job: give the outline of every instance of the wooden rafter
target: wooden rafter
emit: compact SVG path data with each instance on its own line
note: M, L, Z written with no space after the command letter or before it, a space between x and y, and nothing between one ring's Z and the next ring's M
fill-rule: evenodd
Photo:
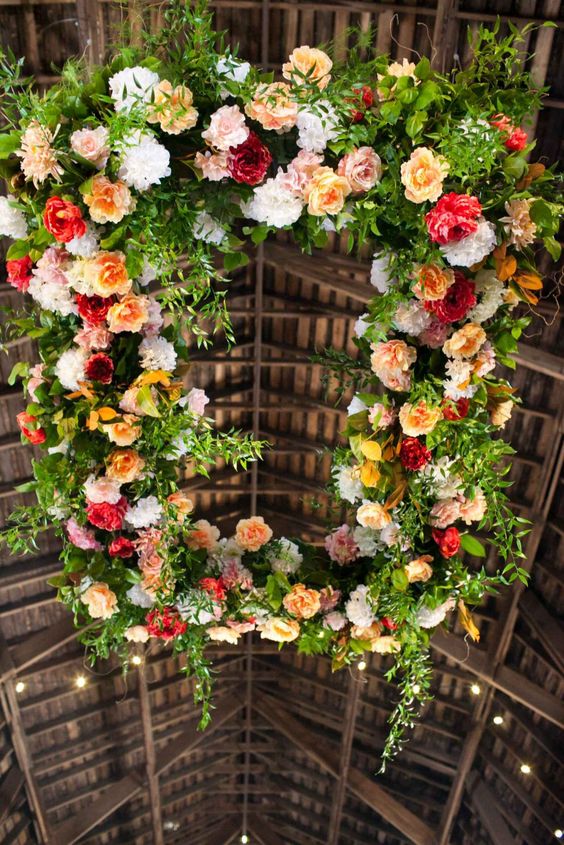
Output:
M152 723L150 699L146 673L146 662L140 654L142 661L138 669L138 696L142 722L146 769L154 840L154 845L164 845L161 803L155 746Z

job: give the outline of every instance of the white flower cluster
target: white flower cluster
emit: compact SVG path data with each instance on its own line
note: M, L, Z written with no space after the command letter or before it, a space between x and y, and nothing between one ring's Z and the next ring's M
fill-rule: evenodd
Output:
M448 377L443 383L445 396L455 401L461 398L472 398L478 389L478 384L469 384L465 387L460 386L470 381L472 374L472 366L468 361L456 360L448 360L446 366L446 373Z
M426 629L433 628L444 621L448 612L452 611L456 604L454 597L449 597L445 602L432 609L422 606L417 612L416 620L419 626Z
M370 316L368 313L364 313L359 316L355 322L353 330L353 335L359 338L363 337L366 333L370 326L369 317Z
M209 213L202 211L197 215L193 229L193 236L198 240L202 240L207 243L217 245L221 244L225 237L226 231L217 220L214 219Z
M347 408L347 415L352 416L358 413L368 410L368 406L357 396L354 396Z
M155 337L145 337L139 347L139 353L141 365L145 370L163 370L167 372L171 372L175 369L177 357L173 344L162 337L157 336Z
M384 294L395 281L390 274L389 263L388 257L382 253L374 253L370 275L370 282L380 293Z
M375 617L370 600L370 594L369 587L361 584L356 587L350 594L349 599L346 603L345 608L346 615L349 621L353 624L363 628L368 627L375 621Z
M413 299L399 305L393 318L393 322L398 331L416 337L425 331L430 325L432 321L432 316L425 309L422 303L415 299Z
M333 467L333 474L340 498L353 504L362 498L363 492L363 486L358 475L353 468L346 465Z
M13 205L16 201L14 196L9 194L7 197L0 197L0 236L4 236L9 237L15 240L25 238L28 230L27 225L23 211Z
M78 313L78 310L70 291L68 287L52 280L46 279L33 271L27 292L39 304L42 309L60 314L64 316Z
M286 188L282 186L277 178L270 178L262 185L255 189L252 199L242 207L243 213L251 219L279 228L294 224L300 218L304 205L303 200Z
M160 519L163 513L163 509L156 496L150 496L138 499L136 503L128 508L125 517L127 523L135 529L147 528L157 523Z
M305 107L299 110L297 119L298 135L297 143L300 148L315 153L323 153L328 143L338 137L338 116L332 105L326 100L320 100L315 104L315 108Z
M428 480L432 495L438 499L444 499L455 498L462 491L463 485L463 479L458 475L450 471L455 461L447 456L444 456L428 464L420 470L420 476Z
M477 323L482 323L494 316L498 309L504 303L505 285L496 278L495 271L489 270L480 270L475 277L475 289L476 293L479 297L479 303L468 313L468 319Z
M222 77L226 80L241 83L245 81L251 68L249 62L242 62L236 59L232 55L220 57L217 63L217 70L218 76ZM220 96L224 101L230 94L226 88L222 86L220 90Z
M55 368L55 374L64 388L68 390L75 391L80 389L80 383L86 380L84 369L87 358L86 352L78 347L72 347L61 354Z
M65 245L66 251L73 256L88 258L92 257L98 250L98 239L95 227L88 223L86 233L80 238L74 238Z
M369 527L356 526L353 531L353 537L355 542L359 549L359 553L361 557L373 557L381 547L380 534Z
M161 180L171 174L170 163L170 153L163 145L159 144L152 135L136 130L119 146L123 151L121 157L121 164L117 175L129 186L141 191L147 190L151 185L160 183Z
M481 217L478 221L478 227L476 231L459 241L452 241L441 247L441 251L450 265L460 267L470 267L479 262L493 251L497 242L496 230L493 224Z
M133 108L142 106L150 101L153 90L160 80L158 74L144 67L137 66L126 68L113 75L109 80L110 95L114 102L114 107L117 112L130 112Z
M128 590L126 594L131 603L139 607L147 609L151 608L155 602L153 595L143 590L140 584L135 584Z
M298 571L303 561L303 555L301 554L297 545L283 536L279 542L279 550L270 552L268 558L273 572L281 572L286 575L294 574Z

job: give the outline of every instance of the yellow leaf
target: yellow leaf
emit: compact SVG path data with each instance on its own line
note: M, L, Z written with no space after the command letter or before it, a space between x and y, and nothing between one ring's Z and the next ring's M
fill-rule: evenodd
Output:
M515 276L515 282L522 288L530 290L541 290L543 286L542 279L537 274L530 272L521 272Z
M458 602L458 612L459 622L469 635L474 642L479 642L480 638L480 634L479 630L475 624L472 615L468 610L463 600L461 598Z
M109 407L105 406L98 409L98 413L102 421L109 421L117 416L117 412Z
M91 431L96 431L99 419L99 415L97 411L91 411L86 426Z
M361 445L361 451L363 455L371 461L380 461L382 457L382 450L380 444L375 441L369 440L365 440Z
M514 256L507 256L498 262L496 273L497 277L501 282L505 282L512 276L513 276L517 269L517 262Z
M150 371L145 373L136 379L135 384L141 387L147 385L158 384L158 383L166 387L170 386L170 374L162 370L157 370L155 371Z
M407 482L403 480L398 483L395 489L389 497L384 505L384 508L386 511L391 510L399 504L402 500L405 494L407 486Z
M368 487L372 487L376 486L380 478L380 473L372 461L366 461L362 466L360 472L360 478L364 486Z

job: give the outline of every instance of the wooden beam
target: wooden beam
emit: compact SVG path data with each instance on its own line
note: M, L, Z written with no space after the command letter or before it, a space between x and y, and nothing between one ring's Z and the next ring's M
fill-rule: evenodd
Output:
M475 774L468 782L471 802L475 810L494 845L515 845L515 839L506 822L498 809L499 799L494 796L484 780Z
M351 792L370 807L393 826L404 834L416 845L435 845L434 832L415 815L362 772L351 767L348 773L348 786ZM314 735L297 720L282 709L275 698L263 693L254 696L254 706L262 716L322 769L334 777L338 777L340 769L339 755L327 744L320 744Z
M75 628L71 613L66 613L60 620L47 628L43 629L28 637L21 643L10 650L10 664L2 666L0 681L19 673L78 637L79 631ZM87 630L83 627L82 631Z
M329 826L328 845L338 845L339 841L342 815L346 794L351 755L360 698L360 694L362 682L359 676L358 670L351 669L348 683L349 687L343 720L343 727L338 777L333 794Z
M557 380L564 380L564 360L559 356L548 351L521 343L518 349L518 354L514 356L517 363L522 365L529 369L543 374Z
M25 783L25 779L23 774L17 765L13 764L0 784L0 826L4 822L12 810Z
M164 838L162 822L162 813L158 774L156 770L156 756L153 732L150 700L146 674L146 662L143 658L143 654L139 654L142 660L138 670L138 696L142 722L146 772L148 782L154 845L164 845Z
M564 628L558 619L549 612L532 589L528 589L522 594L519 604L519 609L522 617L538 639L560 673L564 676L564 654L562 647L564 640Z
M249 813L248 818L248 828L253 837L256 837L262 845L286 845L286 841L280 837L276 831L265 818L263 814L259 815L255 813Z

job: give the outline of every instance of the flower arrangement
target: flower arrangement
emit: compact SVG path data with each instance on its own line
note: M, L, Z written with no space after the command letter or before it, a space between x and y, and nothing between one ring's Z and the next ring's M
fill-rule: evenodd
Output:
M520 124L542 98L517 62L517 32L504 39L480 29L471 66L451 77L435 73L426 59L398 64L383 56L364 62L355 49L341 66L318 48L298 47L281 69L281 78L260 72L217 44L206 10L172 2L162 34L146 35L143 49L123 48L108 66L86 69L71 61L58 84L40 97L20 74L20 65L2 62L4 132L0 137L0 170L11 192L0 200L0 233L14 239L5 263L8 282L26 297L26 309L8 322L7 336L29 335L38 341L40 364L16 363L10 381L21 378L30 401L17 420L25 441L44 447L44 456L34 463L36 506L18 509L4 535L15 552L32 549L39 531L54 527L63 541L62 572L52 582L95 654L120 653L127 665L128 644L163 638L185 654L208 723L211 673L204 651L210 642L236 643L249 630L280 644L293 641L303 654L329 654L336 669L367 651L392 655L388 679L398 676L399 702L392 713L384 763L398 751L417 704L430 698L429 633L456 608L469 635L479 636L466 605L477 604L486 591L526 576L518 564L525 525L508 508L501 462L512 450L497 434L517 401L510 383L493 375L497 361L507 367L528 318L512 313L518 302L536 303L541 284L533 248L540 240L556 260L559 204L554 201L554 174L526 158L533 148ZM233 343L218 254L227 273L247 263L241 233L258 245L273 230L288 228L305 251L324 244L330 231L348 232L350 250L372 244L371 281L378 293L356 325L357 359L330 350L321 358L346 386L355 385L346 432L349 446L335 450L331 490L350 518L328 534L323 552L295 539L277 538L259 515L241 520L229 539L205 518L194 519L195 503L184 494L178 468L186 461L203 474L218 458L238 466L259 458L264 444L234 432L215 433L204 411L209 398L195 384L186 391L178 361L189 361L188 336L205 345L219 327ZM506 566L495 576L461 558L461 549L476 558L486 553L474 530L486 530Z

